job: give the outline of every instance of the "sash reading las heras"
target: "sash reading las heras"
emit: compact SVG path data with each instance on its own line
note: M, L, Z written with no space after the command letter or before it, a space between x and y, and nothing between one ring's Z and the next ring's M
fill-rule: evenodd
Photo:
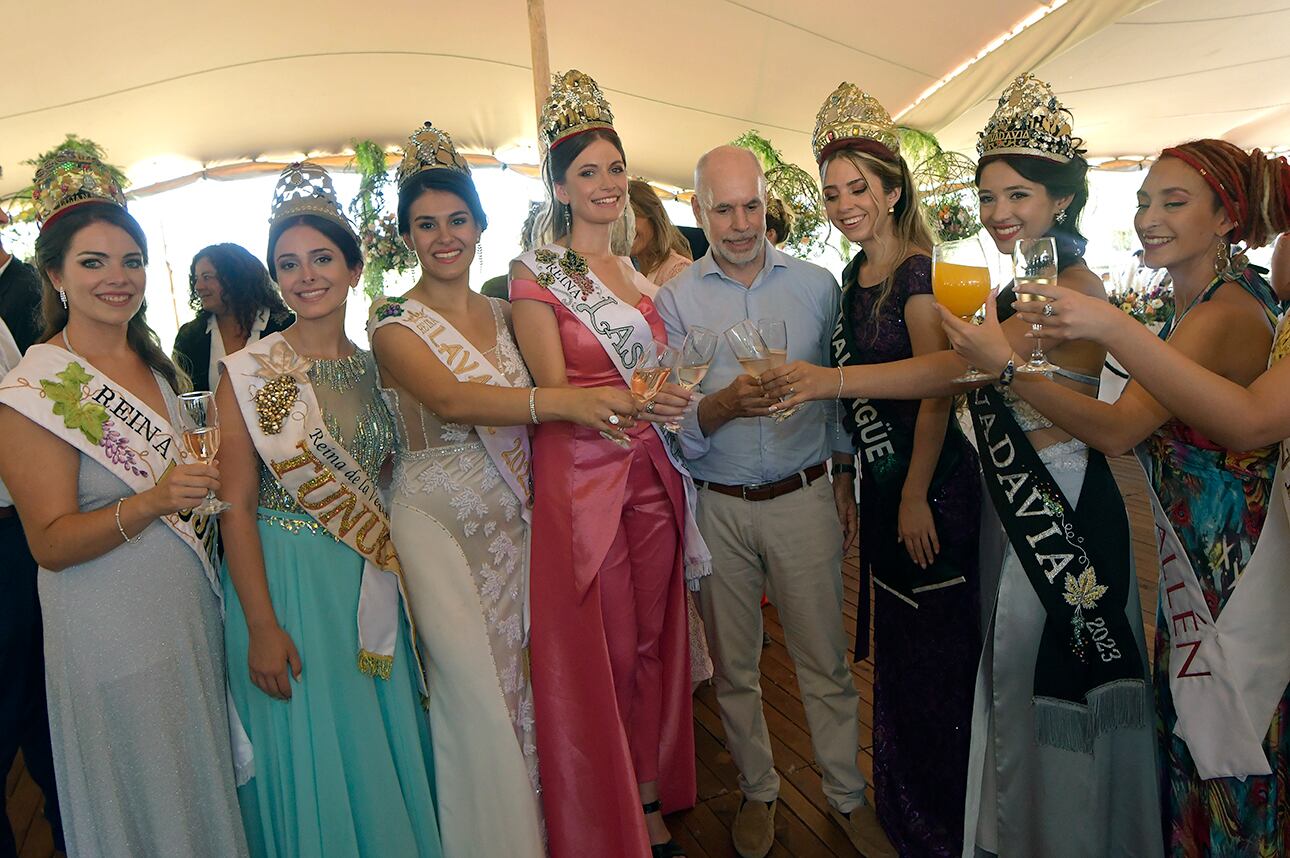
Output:
M885 400L857 398L843 408L843 424L851 434L860 459L862 475L860 490L865 507L860 519L860 561L871 568L875 583L913 607L918 607L918 594L964 583L966 578L955 557L942 553L926 570L915 564L905 547L891 538L898 532L899 498L913 455L913 433L894 431L891 402ZM962 455L957 421L950 414L946 436L928 488L928 495L933 497L959 465ZM850 297L854 292L849 290L843 301L833 333L832 344L835 366L861 365L853 357L861 353L852 326L848 324ZM879 500L869 504L866 493L875 492ZM941 526L938 513L933 509L934 521Z
M1033 689L1037 741L1041 744L1091 754L1095 738L1116 729L1142 727L1148 720L1149 699L1145 693L1145 676L1137 645L1125 613L1129 586L1136 586L1130 563L1130 534L1126 511L1105 457L1091 449L1078 503L1073 509L993 385L969 393L969 404L987 487L1011 544L1046 613L1036 664Z
M538 284L550 291L596 338L630 390L633 370L653 338L649 325L640 311L619 299L591 270L585 259L575 252L554 243L520 256L520 261L535 272ZM654 428L671 463L681 475L685 496L685 518L682 537L686 583L690 590L698 591L699 579L712 573L712 557L696 523L697 489L685 465L678 438L656 423Z

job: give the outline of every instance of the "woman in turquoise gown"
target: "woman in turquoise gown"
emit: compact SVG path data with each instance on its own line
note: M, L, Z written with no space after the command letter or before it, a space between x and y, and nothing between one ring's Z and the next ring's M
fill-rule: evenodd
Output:
M233 506L221 516L226 549L224 588L227 610L225 635L231 694L254 748L254 776L237 790L251 855L356 858L371 856L441 858L434 794L431 740L419 692L420 682L410 629L398 622L392 659L361 652L357 619L365 559L300 506L258 455L238 400L243 395L237 354L226 361L218 394L224 438L218 457L229 470L222 495ZM362 270L358 244L336 203L324 171L308 164L289 167L281 180L269 237L269 267L298 320L273 343L285 342L308 367L301 374L311 387L328 432L373 479L380 474L393 450L394 424L380 397L373 358L346 339L343 327L346 297Z

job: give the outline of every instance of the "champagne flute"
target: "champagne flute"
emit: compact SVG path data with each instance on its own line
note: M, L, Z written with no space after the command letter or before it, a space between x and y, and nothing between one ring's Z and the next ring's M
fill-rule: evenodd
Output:
M766 344L771 358L771 368L780 366L787 362L788 339L785 321L776 319L761 319L756 322L758 330ZM781 422L795 414L799 405L787 410L778 412L772 417L777 422Z
M667 344L659 341L652 341L646 347L642 356L635 366L631 381L631 389L639 404L644 407L652 402L679 360L679 352Z
M1036 239L1018 239L1014 247L1013 256L1015 274L1015 293L1017 301L1030 302L1047 302L1052 300L1043 294L1031 294L1020 291L1023 286L1040 289L1055 284L1058 276L1056 246L1053 237L1043 237ZM1015 369L1018 373L1050 374L1055 368L1047 359L1042 348L1042 340L1037 335L1029 361ZM1042 333L1043 325L1035 322L1031 327L1036 335Z
M682 344L675 372L679 386L690 392L698 386L707 373L719 342L717 334L712 330L699 326L689 328ZM678 422L672 421L664 424L666 430L675 433L681 429Z
M746 374L756 377L784 361L784 355L773 355L758 327L757 323L750 320L742 320L727 330L725 336L737 360Z
M977 237L938 244L933 249L932 277L933 293L936 301L961 319L971 320L989 297L991 278L984 249ZM960 383L969 383L992 380L992 376L970 366L965 372L952 381Z
M215 396L212 391L196 391L178 395L179 407L185 447L201 463L208 465L214 460L220 443L220 431ZM192 511L202 515L216 515L231 508L231 504L218 499L212 490L208 490L205 500Z

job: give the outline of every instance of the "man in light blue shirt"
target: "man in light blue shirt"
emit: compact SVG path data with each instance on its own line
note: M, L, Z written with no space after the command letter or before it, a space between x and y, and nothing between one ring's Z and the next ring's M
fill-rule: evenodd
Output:
M836 401L806 403L781 423L768 416L770 404L756 378L743 373L729 345L722 341L698 390L700 397L682 422L681 445L699 492L697 522L713 557L713 574L702 580L698 598L714 660L718 704L744 796L732 828L733 843L742 858L762 858L773 844L775 807L779 786L761 701L759 664L763 631L760 598L767 591L778 611L794 663L814 749L833 816L859 851L872 856L895 855L864 797L865 780L858 768L858 696L851 675L843 615L842 556L856 535L854 447L839 423ZM827 365L840 301L839 286L827 270L778 252L765 238L765 178L755 157L744 149L723 146L703 156L696 169L694 211L712 246L707 254L671 281L655 298L672 346L680 348L689 327L700 326L721 334L742 320L780 319L787 325L789 359ZM833 482L825 473L833 460Z

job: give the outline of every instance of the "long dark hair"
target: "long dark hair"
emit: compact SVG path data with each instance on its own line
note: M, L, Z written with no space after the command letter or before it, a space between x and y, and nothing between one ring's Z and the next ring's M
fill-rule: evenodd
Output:
M1061 223L1054 222L1045 235L1054 238L1057 249L1059 270L1082 260L1088 241L1079 230L1078 221L1088 201L1087 162L1079 155L1064 164L1048 159L1023 155L995 155L983 158L977 165L975 180L979 187L983 168L992 162L1000 159L1027 180L1042 185L1052 198L1071 196L1072 200L1065 210L1065 220Z
M61 272L72 240L79 231L96 222L108 223L125 231L137 243L146 266L148 257L146 238L138 222L124 209L114 204L93 202L83 204L61 216L42 230L35 244L36 263L42 280L42 313L44 325L42 341L46 341L66 326L69 314L59 297L50 275L51 271ZM127 344L148 366L162 375L174 392L179 393L189 387L189 380L162 350L158 337L146 321L147 306L145 299L127 325Z
M276 266L274 258L277 241L286 230L298 225L310 226L320 232L339 248L346 262L347 267L353 270L362 267L363 257L358 240L352 232L329 219L313 214L299 214L284 219L273 224L270 229L266 254L267 269L276 282Z
M256 316L261 309L269 310L271 319L280 322L289 318L290 313L263 264L244 248L233 243L221 243L205 247L194 256L190 265L190 304L198 313L198 320L204 321L212 314L203 309L197 291L196 264L205 258L213 267L220 282L223 303L236 320L243 333L249 335Z

